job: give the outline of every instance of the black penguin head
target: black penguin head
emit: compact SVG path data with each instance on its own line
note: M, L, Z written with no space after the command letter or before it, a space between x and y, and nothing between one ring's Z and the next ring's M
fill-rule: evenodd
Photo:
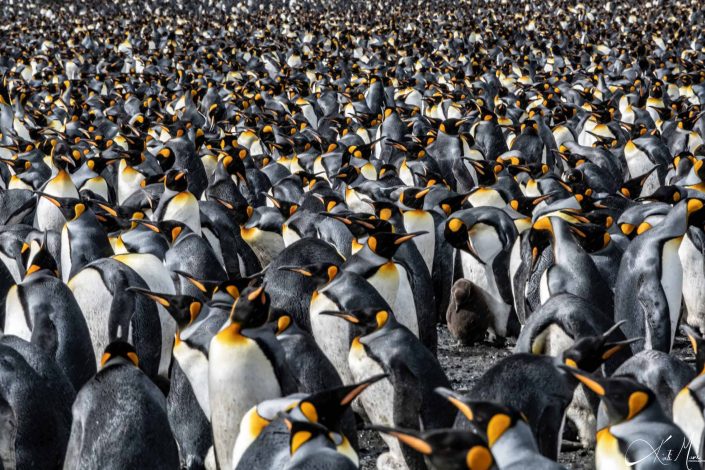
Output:
M522 421L526 422L525 417L517 411L511 408L498 403L483 401L474 401L461 394L446 388L440 387L435 389L435 392L444 397L459 410L464 417L473 424L473 425L485 439L491 448L499 438L509 429L516 425L516 423Z
M433 468L452 470L489 470L494 464L493 458L485 440L479 435L473 432L459 429L441 429L422 432L413 430L374 425L367 427L394 437L407 446L422 454Z
M105 367L111 364L116 364L128 362L139 368L139 359L135 349L132 345L127 342L120 340L116 340L109 344L106 348L101 358L101 367Z
M440 123L438 128L440 132L450 135L457 135L462 127L467 121L463 119L447 119Z
M250 238L254 230L259 230L277 233L281 234L282 230L282 225L285 221L279 210L275 208L263 206L260 206L253 210L248 220L243 226L241 230L241 235L246 239Z
M31 249L31 245L24 243L21 250L20 255L21 260L25 268L24 278L36 273L48 274L57 277L59 276L59 270L55 259L47 249L46 240L46 233L44 239L40 245L34 256L30 260ZM36 240L30 243L37 243Z
M546 217L541 217L534 222L529 233L529 245L531 249L531 266L532 272L536 265L537 261L545 249L551 244L553 236L553 227L551 217L545 216Z
M687 202L686 207L688 224L691 226L696 226L704 229L705 223L705 200L697 198L690 198Z
M473 217L469 221L467 215L462 218L458 217L451 217L447 219L444 231L444 237L449 244L457 249L465 251L469 253L475 258L479 260L480 258L471 241L468 233L469 225L474 224L475 220Z
M509 202L509 206L514 210L525 216L530 217L532 216L534 210L538 204L547 200L556 195L557 194L552 192L547 194L535 197L531 197L519 196L513 199Z
M301 419L320 424L333 431L340 432L341 428L341 420L345 412L351 405L353 401L371 385L387 376L384 374L380 374L371 377L364 381L355 384L324 390L310 395L302 399L295 408L294 410L290 411L290 415L295 416L301 415Z
M137 287L129 287L127 290L144 296L152 300L166 309L172 316L176 322L180 330L184 329L189 325L197 318L201 311L203 306L203 302L191 296L185 295L173 295L157 293Z
M298 210L299 206L297 203L276 198L270 195L265 193L265 196L271 201L273 205L281 214L286 220Z
M366 308L362 309L352 309L345 311L323 311L318 314L334 316L342 319L352 324L360 331L362 336L369 334L385 326L393 317L389 311L377 308Z
M291 456L296 453L306 444L315 441L319 442L324 447L335 448L335 444L331 438L329 429L322 425L314 422L295 420L287 416L285 422L290 432L290 438L289 442Z
M87 210L87 206L85 202L78 198L60 197L52 196L41 192L37 192L38 195L51 203L58 208L59 208L66 221L72 221L78 218Z
M431 188L405 188L400 192L399 197L399 202L405 206L412 209L423 209L424 205L425 198L431 190Z
M173 150L168 147L164 147L157 153L156 158L159 164L163 171L165 171L173 167L175 160L175 154Z
M292 272L310 279L317 288L332 281L337 275L339 271L339 267L332 263L323 262L325 263L316 263L300 266L282 266L278 268L279 270Z
M230 315L230 320L234 323L239 324L241 328L247 328L261 326L266 322L269 314L270 302L270 298L265 289L265 285L257 287L249 287L244 290L233 305Z
M164 177L164 187L169 190L177 192L182 192L187 190L188 186L187 172L184 170L169 169Z
M569 224L569 229L577 238L580 244L586 252L593 253L606 247L611 242L611 237L605 226L599 224L590 223L586 224Z
M614 377L608 378L598 377L583 371L569 367L561 366L600 397L605 405L610 425L618 424L625 421L629 421L655 402L655 396L649 388L627 377Z
M697 371L701 374L705 371L705 339L689 326L684 324L680 326L683 332L689 339L695 355Z
M563 363L568 366L592 372L599 368L602 363L608 360L631 343L641 340L643 338L636 338L624 340L610 340L619 329L624 322L622 320L600 335L588 336L578 339L570 347L563 352L562 357Z
M395 254L401 245L426 232L418 232L403 234L399 234L391 232L380 232L369 236L367 240L367 246L371 251L384 258L391 259Z

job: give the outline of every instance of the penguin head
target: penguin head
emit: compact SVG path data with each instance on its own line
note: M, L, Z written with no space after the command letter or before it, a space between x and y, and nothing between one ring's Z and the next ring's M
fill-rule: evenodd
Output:
M341 429L341 421L354 400L371 385L388 376L384 374L380 374L371 377L361 382L349 385L324 390L304 397L299 402L288 414L298 420L307 421L320 424L333 431L340 433Z
M360 309L350 309L346 311L323 311L318 314L334 316L342 319L354 325L359 332L364 336L373 332L383 327L393 320L393 316L391 312L387 310L376 308L364 308Z
M290 432L289 447L292 456L300 452L316 452L317 449L324 448L335 448L335 444L330 435L330 430L318 423L307 421L303 421L295 420L287 416L285 419L285 423Z
M24 277L25 278L38 273L42 274L46 274L57 277L59 276L59 270L56 260L48 250L46 242L46 233L41 244L36 241L32 241L31 244L35 244L34 248L29 244L23 243L20 253L20 260L25 268ZM34 255L32 256L33 251Z
M465 119L458 119L453 118L444 120L440 123L438 128L439 132L449 135L458 135L462 126L467 122Z
M185 170L169 169L164 176L164 188L176 192L181 192L186 191L188 187L188 182L187 173Z
M627 377L597 377L587 372L569 367L563 367L566 371L570 372L574 377L599 396L605 405L610 425L621 423L632 419L653 404L659 405L653 392L647 387Z
M336 264L325 262L321 263L316 263L300 266L282 266L277 269L294 273L295 273L310 279L314 284L318 288L328 283L334 279L339 272L339 268Z
M446 240L451 246L469 253L475 258L480 260L480 256L475 249L470 239L468 231L470 225L474 224L476 219L467 213L466 212L462 218L454 216L447 219L444 231L444 236ZM467 220L469 216L471 220Z
M120 340L116 340L109 344L106 348L101 358L101 367L104 368L112 365L125 364L131 364L139 368L139 359L136 350L130 343Z
M230 314L230 320L243 328L255 327L260 326L266 322L269 314L270 302L270 298L265 289L265 285L257 287L248 287L243 291L233 305Z
M168 147L163 147L156 155L156 159L163 171L170 169L174 165L175 161L175 154L173 150Z
M241 227L241 235L246 240L251 239L256 231L267 231L281 234L282 230L282 225L285 221L279 210L275 208L263 206L260 206L253 210L247 222Z
M399 197L399 202L405 206L412 209L423 209L424 205L425 198L431 190L431 188L405 188L400 192Z
M424 231L416 232L403 234L399 234L392 232L379 232L369 236L366 244L369 249L376 254L386 259L391 259L395 254L401 245L420 235L428 233Z
M422 454L429 464L429 468L448 469L489 470L494 464L493 458L485 440L479 435L471 431L456 429L440 429L423 432L413 430L374 425L368 426L368 428L394 437L407 446Z
M705 339L700 335L690 326L683 324L681 328L683 332L688 338L695 354L696 364L696 368L701 376L705 371Z
M270 195L265 193L265 196L270 200L272 204L281 214L283 218L287 219L294 214L298 210L299 206L297 203L276 198Z
M687 220L689 226L696 226L702 228L705 226L705 200L697 198L689 198L686 204Z
M173 295L157 293L138 287L129 287L127 290L144 296L152 300L166 309L171 314L180 330L184 329L196 319L202 310L203 302L191 296L185 295Z
M544 216L538 218L532 225L529 234L529 245L531 249L531 267L532 271L536 266L538 259L546 248L551 244L553 237L553 226L552 217L548 216Z
M611 236L604 225L590 223L588 224L569 224L569 229L577 238L580 244L586 252L593 253L603 249L611 242Z
M174 220L164 220L157 223L142 219L131 219L131 220L156 232L164 235L169 243L173 245L179 238L191 233L193 232L185 223Z
M59 208L67 222L75 220L85 213L88 208L85 202L79 198L59 197L52 196L41 192L37 192L38 195L51 203L58 208Z
M642 340L642 338L637 338L622 340L609 340L624 322L624 321L617 323L600 335L582 337L578 339L567 349L562 354L562 360L565 365L583 370L592 372L599 368L601 364L608 360L631 343Z
M440 387L435 389L435 392L447 399L452 405L456 407L465 418L473 424L473 425L486 440L487 443L491 448L496 442L509 429L515 426L518 422L522 422L526 423L526 418L519 412L507 406L495 402L477 401L472 400L461 394L446 388Z
M518 196L509 202L509 206L514 210L527 217L531 217L535 208L542 202L546 201L557 194L552 192L547 194L535 197Z

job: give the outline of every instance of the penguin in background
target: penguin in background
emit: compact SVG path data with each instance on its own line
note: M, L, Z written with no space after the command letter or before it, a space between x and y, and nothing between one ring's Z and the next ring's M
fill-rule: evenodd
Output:
M164 176L164 191L154 212L152 219L157 222L168 220L181 222L190 228L192 232L200 236L201 234L201 218L198 200L195 195L188 191L188 178L186 172L182 170L170 169Z
M30 261L25 272L24 280L10 289L6 299L5 321L3 331L7 335L13 335L37 345L52 357L69 379L75 389L79 389L95 372L95 360L89 328L76 298L69 288L59 279L55 260L46 249L44 242Z
M22 354L3 342L0 346L0 394L2 398L0 409L3 418L0 426L0 430L3 437L0 441L0 462L4 468L58 468L62 465L71 427L70 402L62 400L55 385L44 377L25 360Z
M633 344L632 349L635 353L642 349L655 349L670 353L680 315L680 307L682 295L682 267L678 251L689 224L697 223L703 208L703 202L697 199L688 199L676 204L660 224L635 238L629 245L622 258L615 287L615 321L627 320L622 329L628 337L644 336L644 342L637 346Z
M397 234L392 232L381 232L370 235L367 239L363 248L347 259L342 269L362 275L372 285L391 307L395 314L395 318L421 339L424 345L435 351L437 343L437 333L435 329L435 311L421 310L422 304L416 305L421 293L416 293L422 286L414 285L410 279L416 272L400 256L394 257L402 245L422 233ZM432 283L427 282L425 287L430 288Z
M352 383L354 379L348 363L348 353L353 334L353 325L320 313L326 311L343 311L362 308L366 306L374 306L382 310L391 308L374 287L367 282L361 275L348 271L341 271L336 265L321 264L299 267L279 267L310 278L317 286L312 295L308 313L311 332L317 344L336 369L343 383Z
M420 422L424 429L435 429L448 427L452 424L454 416L453 410L433 393L434 387L447 386L448 380L434 355L407 328L397 321L389 310L365 308L361 310L320 312L338 318L354 325L359 333L352 341L348 358L349 367L355 380L360 381L371 375L386 373L389 379L383 379L373 385L367 393L361 397L361 403L371 421L385 426L417 428ZM419 455L407 455L395 440L388 438L384 440L390 447L389 454L380 456L377 463L383 467L385 463L418 466Z
M159 313L153 302L127 289L133 286L145 289L148 287L144 280L128 266L114 259L104 258L90 263L75 275L67 284L83 314L89 331L94 353L94 363L99 364L100 354L111 342L116 340L131 341L141 358L140 369L151 378L157 379L163 346Z
M427 467L432 470L491 470L495 462L486 441L476 433L464 430L444 429L421 432L408 429L400 429L376 425L372 424L368 428L391 436L423 455Z
M86 265L95 260L112 256L113 250L105 232L99 223L94 212L82 199L59 198L40 193L40 197L48 200L60 209L65 218L66 222L61 230L61 267L62 279L66 282Z
M505 211L492 207L480 207L457 211L450 216L445 225L444 236L449 243L460 251L460 266L463 278L467 279L486 291L497 301L492 303L493 308L489 313L491 317L490 323L496 336L500 338L518 334L519 326L513 310L514 301L509 276L509 263L512 248L518 236L518 232L513 221Z
M128 342L116 341L109 344L101 358L101 369L79 392L73 406L73 422L63 468L111 469L134 468L144 466L156 469L175 469L179 467L179 453L167 417L165 397L159 389L139 367L139 358L134 348Z
M529 244L532 248L531 255L531 262L534 267L540 254L550 242L553 255L553 264L543 272L540 282L540 296L541 304L545 303L550 297L559 293L570 293L587 300L594 301L596 306L607 314L614 310L614 306L611 291L597 269L591 258L578 243L572 234L571 226L560 217L550 216L544 216L535 221L529 235Z
M284 359L284 353L270 329L261 327L268 317L270 300L263 287L245 289L233 305L228 323L211 340L209 350L209 398L215 455L218 465L222 468L232 468L232 452L239 433L239 424L242 418L251 407L264 400L280 397L297 391L298 387ZM240 383L241 387L233 388L232 383Z
M682 329L690 341L695 356L696 376L685 386L680 390L673 401L672 410L673 421L681 428L688 438L696 456L701 457L705 448L705 339L694 330L686 325L682 325Z
M208 389L208 342L222 325L218 324L210 328L211 334L205 334L197 330L209 328L202 316L208 318L208 307L195 297L157 293L130 286L130 290L146 297L165 308L177 323L177 329L173 342L173 357L169 373L170 385L166 403L166 408L169 422L179 449L179 457L182 468L204 469L207 455L212 446L212 436L210 424L210 407Z
M458 420L463 420L470 424L470 429L476 432L485 439L494 461L498 468L513 470L528 468L540 470L565 470L565 467L546 457L541 454L531 428L523 414L512 408L498 403L472 400L465 396L446 388L439 388L435 391L445 398L459 410Z
M705 331L705 298L703 294L705 287L705 232L702 227L690 226L682 242L678 252L683 271L683 285L682 290L684 309L682 322L701 331Z
M279 210L271 207L264 206L260 206L253 210L245 224L241 227L240 231L242 239L249 245L256 255L261 265L265 267L283 250L285 246L282 234L282 226L285 221Z
M648 388L631 379L623 377L599 378L573 367L561 366L569 373L599 396L606 409L608 424L597 432L595 454L595 465L597 470L637 468L642 469L668 468L673 469L688 469L691 455L691 443L681 429L670 420L661 408L653 392Z
M66 168L67 163L73 164L73 161L67 156L60 156L53 154L54 167L56 171L50 179L40 188L42 193L55 197L78 198L79 194ZM60 231L66 221L59 208L44 198L40 198L37 202L34 221L34 227L41 231L51 230Z
M301 393L313 393L329 387L342 386L342 380L336 369L317 344L312 334L299 326L294 316L285 312L274 309L270 318L274 326L276 336L284 351L287 362L300 387Z
M299 326L310 333L311 327L309 316L309 309L311 302L311 296L318 286L319 279L314 277L315 274L326 272L332 267L339 268L343 264L344 260L333 246L326 242L315 238L306 238L296 242L282 250L278 256L273 260L264 274L263 281L268 287L272 308L284 310L293 317Z

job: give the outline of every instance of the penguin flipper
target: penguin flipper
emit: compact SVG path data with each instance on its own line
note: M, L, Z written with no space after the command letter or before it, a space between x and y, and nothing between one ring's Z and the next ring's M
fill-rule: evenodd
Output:
M565 410L555 405L551 405L544 408L537 423L536 432L537 443L541 454L550 459L557 461L560 451Z
M15 446L15 441L17 430L17 418L11 406L0 396L0 461L2 468L13 469L16 467L15 459L16 455Z
M632 321L643 321L644 347L669 353L671 348L671 323L667 298L661 286L660 280L654 271L642 273L639 280L637 297L642 314L641 319L632 319ZM635 337L638 335L628 335L628 337Z

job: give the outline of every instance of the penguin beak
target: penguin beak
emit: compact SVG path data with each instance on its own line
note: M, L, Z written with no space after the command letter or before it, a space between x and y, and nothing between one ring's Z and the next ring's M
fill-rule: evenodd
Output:
M345 406L351 403L358 396L371 385L383 379L388 377L388 374L378 374L380 375L373 376L364 381L352 386L348 393L340 400L340 405Z
M571 374L578 380L591 390L601 397L605 396L605 388L601 381L595 377L593 375L575 368L560 364L558 367L563 370Z
M604 344L605 350L601 356L602 360L606 361L610 358L615 354L623 349L630 344L643 340L643 337L638 337L616 342L612 342Z
M444 387L438 387L434 389L437 394L445 398L463 414L468 421L473 421L474 418L474 414L470 406L466 404L467 399L462 395L454 391Z
M144 296L152 300L166 308L170 307L171 303L167 299L165 294L154 293L148 290L133 286L131 286L126 289L129 292L134 292Z
M371 424L373 425L366 426L366 429L372 430L393 436L401 442L422 454L427 455L432 454L432 447L418 435L412 434L408 431L403 431L384 426Z
M333 311L322 311L318 314L332 316L343 319L353 324L359 324L360 320L356 316L352 314L347 312Z
M428 233L427 231L419 231L417 232L410 233L408 234L400 237L395 240L394 243L396 245L401 245L414 238Z

